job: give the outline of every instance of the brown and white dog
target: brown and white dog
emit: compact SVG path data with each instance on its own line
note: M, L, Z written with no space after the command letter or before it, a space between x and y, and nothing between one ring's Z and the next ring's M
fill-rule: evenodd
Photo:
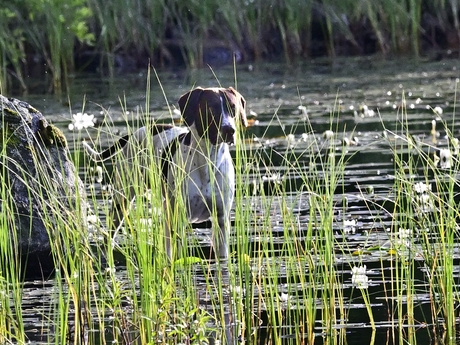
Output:
M149 171L145 168L150 166L146 162L147 157L141 160L132 157L148 156L147 147L153 148L153 156L160 169L165 187L163 191L167 215L175 208L179 192L185 205L188 221L194 223L217 219L217 224L213 224L213 237L214 249L220 258L228 258L228 242L230 230L230 212L233 202L235 187L235 172L228 146L235 143L236 121L246 128L247 124L245 107L246 103L242 95L232 88L202 88L198 87L181 96L178 102L185 126L155 125L151 128L142 127L132 134L119 139L113 146L100 153L93 150L87 143L83 142L86 150L94 161L103 161L121 151L125 159L119 161L115 169L114 183L117 190L117 183L125 172L124 181L128 175L127 169L132 171L136 169L131 162L136 160L138 175L145 176L144 182L148 180ZM113 196L114 223L118 224L128 213L130 202L134 198L135 189L126 188ZM172 257L171 248L170 220L166 218L166 248L168 255ZM147 139L152 141L148 147ZM145 188L149 188L147 181ZM127 186L125 183L118 186Z

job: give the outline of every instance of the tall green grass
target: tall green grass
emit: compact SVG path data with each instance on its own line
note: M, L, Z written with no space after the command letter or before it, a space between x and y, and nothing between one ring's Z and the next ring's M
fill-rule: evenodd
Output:
M200 252L200 245L186 220L184 201L178 198L175 209L164 210L160 167L153 159L155 147L147 145L144 155L134 155L130 169L118 169L122 189L132 186L135 196L129 216L115 234L102 223L93 224L95 237L90 237L81 225L83 216L79 211L56 217L59 201L46 195L41 196L48 206L45 216L50 220L53 258L57 268L54 282L57 295L45 316L54 332L49 338L49 343L132 343L203 344L214 338L233 345L240 336L248 343L313 344L320 333L326 343L339 344L346 342L348 306L351 301L343 267L366 261L361 252L351 256L346 243L338 241L335 232L337 194L341 195L349 156L336 137L325 140L316 135L308 122L299 124L309 141L300 153L288 145L276 155L282 158L285 176L268 188L261 188L260 183L272 168L260 141L241 133L234 152L237 175L230 255L228 262L220 263ZM433 159L432 147L411 140L406 113L402 110L398 135L403 138L390 148L394 149L395 180L391 195L394 208L390 239L398 238L399 229L410 229L409 247L393 239L390 247L381 247L381 267L391 266L391 278L381 274L389 307L389 321L398 325L394 337L400 343L417 341L415 329L418 287L414 280L416 270L425 271L427 289L432 301L432 312L423 322L445 328L449 343L455 343L458 297L458 292L453 280L458 211L455 204L456 170L459 164L455 158L450 169L440 169ZM22 274L10 264L15 255L15 238L2 231L0 250L0 304L0 340L26 343L27 339L21 316ZM436 212L420 212L414 198L416 181L435 184L426 199ZM89 200L95 211L111 223L111 198L91 194ZM127 132L151 123L147 106L138 113L125 114ZM364 287L358 288L369 327L376 328L372 294ZM168 259L165 246L165 221L171 222L174 259ZM300 198L308 198L307 222L301 225L296 209ZM332 112L330 129L340 134L338 123L340 113ZM1 229L12 227L8 212L2 212L0 223ZM76 152L76 164L86 166L93 164L83 156ZM289 183L291 175L301 180L302 191ZM79 133L74 138L76 148L86 133ZM47 190L53 192L52 181L43 180ZM1 200L8 200L8 190L3 186ZM311 161L306 168L302 156L310 157ZM110 131L110 119L101 131ZM126 101L122 100L121 108L127 109ZM274 113L273 122L281 120ZM2 203L2 209L12 207ZM114 141L118 136L108 134ZM145 175L150 179L147 187Z
M446 342L454 344L458 331L456 306L458 305L458 293L454 279L454 254L458 236L458 210L456 206L456 194L459 186L456 177L458 167L458 158L454 153L455 149L451 143L446 149L452 154L450 167L442 167L436 147L437 133L432 133L432 139L425 143L411 135L404 105L401 110L398 130L400 141L394 146L395 178L394 192L395 198L394 223L391 230L394 240L394 252L397 256L394 265L396 275L389 298L396 299L395 312L398 317L399 330L398 335L399 341L416 342L415 330L409 327L405 330L406 325L413 325L417 323L414 315L417 303L417 288L415 284L415 271L420 269L425 272L431 303L431 319L426 319L444 332ZM452 127L443 122L442 129L446 130L448 143L455 142ZM407 234L406 243L400 241L404 232ZM425 190L420 193L420 187Z
M14 231L15 226L14 221L10 215L15 213L14 202L8 198L10 192L7 184L2 183L1 189L2 201L2 211L0 217L0 288L1 286L0 301L1 308L0 317L0 326L1 324L0 339L1 342L16 341L20 343L25 342L22 314L21 310L22 290L23 273L21 267L21 259L17 249L19 244L17 235ZM2 145L1 156L1 176L6 176L8 173L6 150L6 146ZM7 131L2 131L1 137L2 143L10 139ZM2 115L2 128L5 128L4 118Z

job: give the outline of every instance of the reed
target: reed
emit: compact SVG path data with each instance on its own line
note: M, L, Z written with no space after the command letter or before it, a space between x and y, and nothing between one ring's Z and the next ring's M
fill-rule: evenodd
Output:
M412 137L408 128L406 110L403 106L400 131L403 139L394 152L396 173L394 190L395 194L395 222L392 229L396 254L395 269L397 276L392 279L396 285L392 290L396 292L399 327L399 340L416 341L414 329L408 328L407 332L402 332L404 322L413 325L416 321L414 317L416 288L414 283L416 270L422 269L426 276L431 303L431 322L444 330L447 339L454 339L457 331L455 306L457 290L453 281L454 259L454 248L458 232L458 211L455 206L455 198L458 182L455 177L455 172L458 167L458 160L452 156L446 160L452 159L448 166L442 166L435 148L429 143L421 143ZM444 122L443 126L451 143L455 142L450 128ZM447 150L451 155L455 148L450 145ZM433 133L432 142L437 141L436 133Z
M303 121L285 137L301 132L307 144L301 153L293 149L290 144L270 147L262 138L254 138L240 132L234 152L237 180L233 219L231 253L228 263L219 263L205 255L186 221L184 201L179 199L174 210L164 210L159 166L152 160L154 147L146 146L146 156L134 155L131 166L147 168L151 191L146 194L144 172L137 169L119 169L122 189L132 186L135 197L130 216L115 234L108 231L103 221L112 222L111 198L96 193L89 196L92 207L101 217L101 222L93 225L94 238L78 227L83 216L77 212L54 220L59 201L43 199L50 205L48 217L55 223L51 232L53 257L57 268L55 282L57 296L47 316L55 332L48 342L59 344L65 342L96 344L112 342L127 343L204 343L213 338L229 344L240 336L248 343L314 344L319 331L327 344L345 343L349 300L356 298L341 267L353 267L366 261L363 252L350 255L346 243L336 240L337 196L342 194L349 155L336 138L322 139L315 134L308 121ZM390 265L391 276L380 275L387 297L389 321L397 325L394 337L400 343L417 341L415 333L418 285L414 280L422 264L432 302L432 323L446 328L448 339L455 339L458 293L454 280L454 245L458 234L455 192L458 182L454 176L459 164L455 158L450 169L442 169L434 162L431 146L417 144L411 137L404 108L398 116L398 136L403 138L393 147L395 180L391 195L394 206L389 248L381 248L380 270ZM0 239L1 291L7 292L0 295L0 340L25 343L26 337L21 320L22 275L9 264L14 254L15 239L4 230ZM125 98L120 101L128 133L150 123L150 78L147 83L145 110L129 114ZM436 212L416 208L426 205L413 202L417 181L436 185L425 200ZM372 294L366 287L357 287L371 328L376 328ZM176 232L172 240L176 261L167 259L164 241L166 214ZM334 110L330 117L330 130L339 134L339 110ZM279 159L284 176L270 180L274 159ZM74 155L76 166L91 166L78 149ZM96 135L114 140L118 137L101 126ZM2 212L0 229L10 227L8 212ZM309 207L301 220L298 207L306 199ZM74 146L79 148L84 132L74 135ZM401 241L400 229L410 230L405 243ZM281 123L281 118L275 112L270 125ZM3 186L2 199L7 201L8 191ZM106 125L111 128L110 115L106 111ZM43 181L51 191L52 181ZM305 167L305 156L311 163Z
M454 247L459 234L457 225L458 213L456 206L455 191L458 187L458 182L455 176L455 172L458 168L458 162L457 158L452 158L451 167L440 167L436 160L436 152L430 152L425 156L424 165L427 172L426 181L433 188L427 191L429 205L433 207L434 213L423 213L419 220L419 226L423 228L422 239L423 250L425 261L425 268L430 284L430 291L433 303L433 322L438 323L442 320L441 326L445 329L447 339L453 339L458 329L456 319L457 315L455 308L458 293L454 279ZM444 124L449 140L453 139L452 133L446 124ZM448 147L449 152L453 152L454 148Z
M24 326L21 307L22 294L23 286L22 287L23 275L21 264L22 260L18 252L18 239L14 231L15 227L14 220L11 216L17 210L11 202L2 202L2 210L0 218L0 284L1 288L0 299L1 310L0 315L0 322L1 326L0 337L0 341L5 342L13 340L21 344L25 342ZM8 159L5 154L6 149L3 145L1 152L1 171L3 177L8 173L7 162ZM3 183L0 191L2 200L10 200L8 197L10 192L6 184ZM2 142L6 142L8 139L7 133L2 132Z
M18 28L12 32L10 28L14 25L18 15L14 9L4 8L0 11L0 47L1 51L0 62L0 90L7 90L12 84L12 78L18 82L22 91L27 89L23 75L22 62L26 56L23 42L24 36L23 29Z
M158 65L174 60L178 49L186 65L190 67L199 67L204 64L203 57L207 49L218 46L240 51L249 61L283 56L287 62L293 62L313 54L318 54L326 48L328 56L333 57L344 52L355 54L365 53L369 50L386 54L410 54L417 58L422 52L422 40L436 49L441 43L436 41L436 30L441 30L448 38L446 45L453 45L459 37L458 3L450 1L440 0L424 4L419 0L386 0L379 3L363 0L358 7L355 1L348 0L306 1L286 0L282 2L270 1L246 1L236 0L224 3L213 0L202 2L188 2L183 0L142 2L137 0L104 2L100 0L44 1L29 0L10 4L0 12L0 46L3 52L0 61L2 88L18 85L25 90L27 76L38 60L40 65L46 64L46 71L51 74L51 84L57 94L66 89L70 77L74 70L74 58L80 48L101 59L100 70L115 76L117 56L145 66L151 61ZM375 37L375 47L371 47L373 38Z

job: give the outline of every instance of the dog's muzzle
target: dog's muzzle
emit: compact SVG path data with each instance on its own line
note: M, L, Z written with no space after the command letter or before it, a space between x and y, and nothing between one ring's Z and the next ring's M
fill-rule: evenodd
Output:
M235 140L235 129L233 126L229 125L226 125L221 127L221 133L222 141L228 144L234 144Z

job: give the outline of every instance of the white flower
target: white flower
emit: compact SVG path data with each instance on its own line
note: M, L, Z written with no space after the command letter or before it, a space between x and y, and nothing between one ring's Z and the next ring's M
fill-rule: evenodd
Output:
M417 194L413 200L414 207L416 208L416 211L421 212L429 212L433 210L433 201L430 195L425 193L419 195L418 196Z
M72 118L72 123L68 125L69 130L80 130L85 129L89 127L93 127L95 122L95 120L94 115L89 115L85 113L78 112L78 113L72 115L73 119Z
M452 154L450 150L448 149L440 149L439 153L440 157L440 167L443 169L450 169L452 165Z
M279 301L282 302L288 302L289 299L289 295L286 293L282 292L278 297L279 297Z
M87 218L88 223L93 224L97 224L98 222L98 217L95 215L88 215Z
M352 269L352 284L357 287L360 288L364 289L368 288L368 277L366 273L367 268L365 264L364 266L354 267Z
M401 239L409 239L412 235L412 230L410 229L406 229L400 228L398 232L398 237Z
M301 105L299 105L298 108L302 113L302 114L304 117L308 117L308 115L307 108L305 106Z
M286 137L287 142L290 143L295 142L295 135L293 134L288 134Z
M97 182L97 183L101 183L103 179L103 171L102 167L98 165L98 166L90 168L90 173L91 171L93 180Z
M375 116L375 111L371 109L365 104L364 104L359 107L360 111L361 117L371 117Z
M343 223L343 230L345 234L355 234L356 230L356 220L354 219L350 219L352 220L344 220Z
M431 192L431 184L426 184L422 182L417 182L419 183L414 184L413 188L417 194L421 194Z
M331 130L326 130L323 134L323 138L327 139L328 140L333 139L334 135L334 132Z
M231 285L229 289L237 295L240 296L244 296L244 295L246 292L246 290L242 287L238 285Z
M397 237L395 239L394 243L396 247L401 247L410 248L411 244L412 230L410 229L406 229L400 228L398 231Z
M277 184L281 184L282 183L283 177L280 173L273 173L269 175L266 175L262 176L262 181L267 182L272 182Z
M414 184L413 189L415 193L412 200L414 206L417 211L422 212L429 212L433 209L434 205L433 204L433 200L431 196L431 184L426 184L422 182L417 182L419 183Z
M305 142L308 140L309 136L309 134L307 133L302 133L301 136L301 140Z

